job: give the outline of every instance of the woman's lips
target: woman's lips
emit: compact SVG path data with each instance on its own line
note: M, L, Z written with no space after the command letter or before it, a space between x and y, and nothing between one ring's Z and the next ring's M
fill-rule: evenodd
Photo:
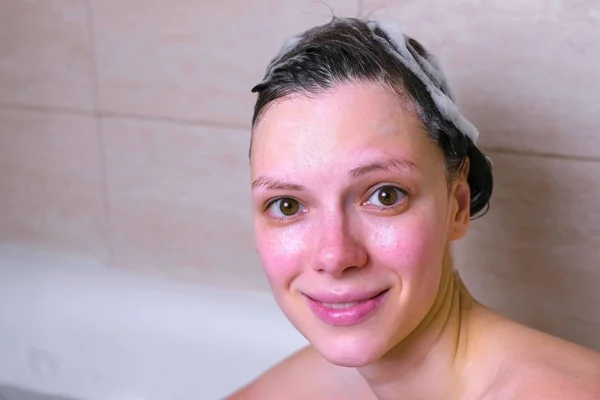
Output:
M304 295L311 309L322 322L332 326L350 326L358 324L366 319L377 310L387 296L388 290L382 290L373 295L372 293L365 294L353 293L355 294L333 295L329 294L323 295Z

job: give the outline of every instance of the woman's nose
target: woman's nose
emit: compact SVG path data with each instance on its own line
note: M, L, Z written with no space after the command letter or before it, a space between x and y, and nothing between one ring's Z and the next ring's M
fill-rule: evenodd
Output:
M360 235L357 227L352 228L343 218L338 217L330 219L320 227L319 232L315 235L316 243L316 251L313 269L335 275L339 275L346 270L360 268L366 265L368 259L368 255L365 247L360 239Z

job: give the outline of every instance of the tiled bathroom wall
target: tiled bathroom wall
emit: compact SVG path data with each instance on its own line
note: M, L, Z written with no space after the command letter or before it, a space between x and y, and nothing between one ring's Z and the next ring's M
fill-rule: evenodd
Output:
M260 80L265 66L287 36L337 15L356 16L359 7L355 1L261 0L206 1L195 0L0 0L0 240L89 255L113 266L180 279L262 290L268 289L254 250L249 206L248 143L253 97L249 89ZM476 297L485 304L528 324L600 349L600 228L600 134L600 4L595 1L527 0L427 0L363 1L363 12L378 10L377 16L396 22L442 59L460 105L482 132L480 145L493 158L496 183L489 214L473 222L471 232L456 248L457 265Z

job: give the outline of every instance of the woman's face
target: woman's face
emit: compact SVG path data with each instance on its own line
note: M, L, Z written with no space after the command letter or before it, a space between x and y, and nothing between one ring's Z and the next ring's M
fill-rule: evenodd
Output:
M442 262L447 242L463 236L468 226L469 190L463 174L449 186L442 153L419 124L415 113L392 92L375 83L342 84L325 93L310 96L296 95L278 101L270 105L254 130L251 163L254 222L258 251L278 304L289 319L326 359L338 365L361 366L375 361L400 342L424 319L436 297L442 273Z

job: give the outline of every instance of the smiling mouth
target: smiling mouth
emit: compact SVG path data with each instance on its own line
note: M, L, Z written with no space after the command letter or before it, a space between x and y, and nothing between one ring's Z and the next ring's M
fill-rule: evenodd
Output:
M336 303L319 302L324 306L324 307L336 309L344 309L351 308L369 301L377 298L382 295L386 293L389 289L387 289L383 291L372 297L362 300L350 302ZM319 300L314 300L317 301Z
M315 315L324 323L331 326L350 326L357 325L364 321L376 311L386 299L389 289L380 292L374 296L358 300L341 302L328 302L320 301L306 295L305 296L309 306Z
M329 308L340 309L349 308L357 305L361 303L361 302L356 301L358 302L342 303L322 303L322 305Z

